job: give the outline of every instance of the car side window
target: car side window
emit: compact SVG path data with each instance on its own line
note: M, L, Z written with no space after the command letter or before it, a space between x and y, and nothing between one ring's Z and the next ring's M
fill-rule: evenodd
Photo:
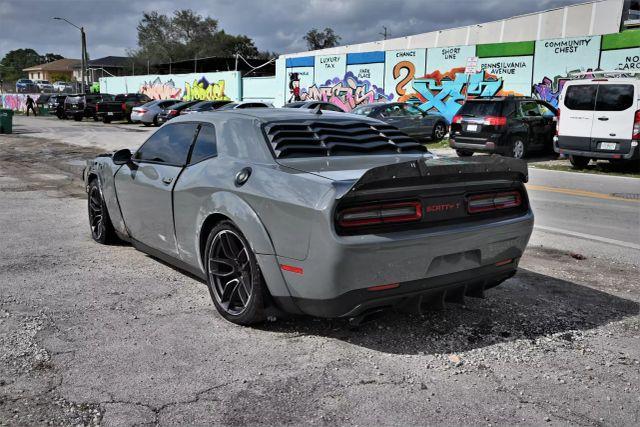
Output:
M520 108L522 116L527 117L537 117L541 116L537 103L533 102L521 102L520 104Z
M189 165L194 164L206 159L217 155L217 145L214 125L204 124L200 128L190 158Z
M134 156L134 160L159 163L182 166L186 164L188 154L196 132L197 124L193 123L178 123L166 125L151 136L138 150Z
M594 110L597 88L596 84L579 84L575 85L572 85L568 87L565 95L564 104L568 109L575 110L583 110L590 111Z
M545 117L555 117L556 115L556 111L555 111L551 108L545 104L541 102L538 102L538 107L542 116Z
M423 111L418 108L412 105L406 105L405 108L408 116L420 117L423 116Z
M396 104L388 107L384 109L381 115L384 117L403 117L405 116L405 112L401 105Z
M321 110L330 111L340 112L344 112L341 108L336 105L330 104L323 104L323 107L322 105Z

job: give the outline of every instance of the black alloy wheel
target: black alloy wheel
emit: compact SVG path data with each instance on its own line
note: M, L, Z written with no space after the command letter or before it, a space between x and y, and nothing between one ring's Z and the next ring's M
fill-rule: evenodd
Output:
M257 262L248 242L236 227L230 221L223 221L211 231L207 243L205 254L205 264L207 275L207 282L213 302L220 314L226 319L234 323L245 325L252 324L264 320L263 281Z
M116 240L116 236L109 216L105 205L102 196L97 180L93 179L89 185L88 204L88 211L89 221L92 237L96 242L103 244L107 244Z

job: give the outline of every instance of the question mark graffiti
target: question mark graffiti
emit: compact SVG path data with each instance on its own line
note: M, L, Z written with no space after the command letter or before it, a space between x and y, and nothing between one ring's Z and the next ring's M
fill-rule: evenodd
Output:
M413 78L415 74L415 66L412 62L408 61L401 61L396 64L393 69L393 75L394 79L399 78L402 72L406 70L406 76L396 84L396 91L400 96L405 95L406 92L405 87Z

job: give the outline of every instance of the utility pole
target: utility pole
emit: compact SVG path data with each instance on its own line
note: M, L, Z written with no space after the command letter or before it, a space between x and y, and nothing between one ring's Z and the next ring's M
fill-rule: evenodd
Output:
M386 40L389 34L386 26L383 26L383 32L378 33L383 36L384 40Z
M150 73L150 61L151 60L147 59L147 75L151 74Z
M194 60L194 73L197 73L197 55L196 53Z
M85 93L86 73L87 60L86 51L86 36L84 31L84 27L80 27L74 24L65 18L57 17L52 17L52 19L57 20L61 20L66 22L70 25L80 30L81 34L81 93Z

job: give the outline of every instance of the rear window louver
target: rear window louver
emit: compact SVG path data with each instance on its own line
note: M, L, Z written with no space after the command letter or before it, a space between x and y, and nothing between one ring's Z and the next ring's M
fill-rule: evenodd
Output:
M344 121L332 121L309 120L305 121L294 121L272 122L265 125L265 132L278 158L341 156L347 155L376 154L422 153L428 151L425 147L393 126L381 123L372 123L354 120Z

